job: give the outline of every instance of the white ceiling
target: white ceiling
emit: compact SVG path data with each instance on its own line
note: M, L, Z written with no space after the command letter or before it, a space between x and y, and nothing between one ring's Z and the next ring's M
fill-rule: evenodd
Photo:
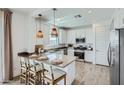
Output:
M57 8L56 15L56 25L60 26L61 27L74 27L78 26L89 25L96 22L105 21L110 20L110 19L113 14L115 10L114 8ZM15 8L11 10L14 10L19 11L24 13L31 14L29 15L36 17L40 12L43 16L42 17L48 21L46 22L51 24L52 22L53 24L53 10L50 8ZM73 16L78 15L80 14L83 17L79 18L76 18Z

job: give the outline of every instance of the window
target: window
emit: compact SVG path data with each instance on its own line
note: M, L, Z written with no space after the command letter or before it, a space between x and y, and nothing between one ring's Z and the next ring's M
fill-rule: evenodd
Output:
M50 34L50 45L58 45L58 37L52 37Z
M53 45L58 45L59 43L59 37L52 37L51 34L51 30L50 32L50 36L49 34L50 40L50 45L55 46ZM57 27L58 35L59 33L59 29Z

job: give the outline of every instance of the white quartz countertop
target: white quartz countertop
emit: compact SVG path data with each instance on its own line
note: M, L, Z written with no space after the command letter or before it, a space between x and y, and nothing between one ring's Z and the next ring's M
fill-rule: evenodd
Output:
M48 64L63 68L67 66L70 64L75 61L76 57L73 56L69 56L69 55L57 54L57 53L48 53L48 54L46 54L48 58L48 60L41 61L41 62L46 63ZM57 64L57 65L56 64L52 64L52 61L56 59L58 59L62 61L62 63L61 64ZM39 62L40 62L40 61Z

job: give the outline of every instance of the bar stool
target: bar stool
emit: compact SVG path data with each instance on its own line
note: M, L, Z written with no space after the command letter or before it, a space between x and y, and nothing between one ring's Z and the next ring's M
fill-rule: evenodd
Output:
M29 74L28 83L32 85L36 85L42 82L42 73L43 71L42 66L36 63L35 60L31 59L29 59Z
M21 66L20 81L22 84L22 81L25 81L26 86L28 82L28 59L24 57L19 57L20 62Z
M45 69L47 70L43 72L43 78L46 83L47 81L47 85L48 84L56 85L59 81L64 80L64 85L66 85L66 72L62 70L55 68L53 68L53 66L49 64L43 63L42 62L43 69Z

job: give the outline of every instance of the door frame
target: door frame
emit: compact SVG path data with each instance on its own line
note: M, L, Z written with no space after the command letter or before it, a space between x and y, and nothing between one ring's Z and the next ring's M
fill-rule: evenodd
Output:
M95 57L94 62L94 64L103 66L107 66L108 65L97 64L96 61L96 27L103 27L104 25L106 31L107 26L109 30L110 29L109 23L108 25L104 24L100 24L102 25L96 25L94 29L95 33L94 31L95 35L95 41L94 45L95 43L94 53ZM110 32L111 31L109 31L109 32ZM107 46L108 48L108 45Z

